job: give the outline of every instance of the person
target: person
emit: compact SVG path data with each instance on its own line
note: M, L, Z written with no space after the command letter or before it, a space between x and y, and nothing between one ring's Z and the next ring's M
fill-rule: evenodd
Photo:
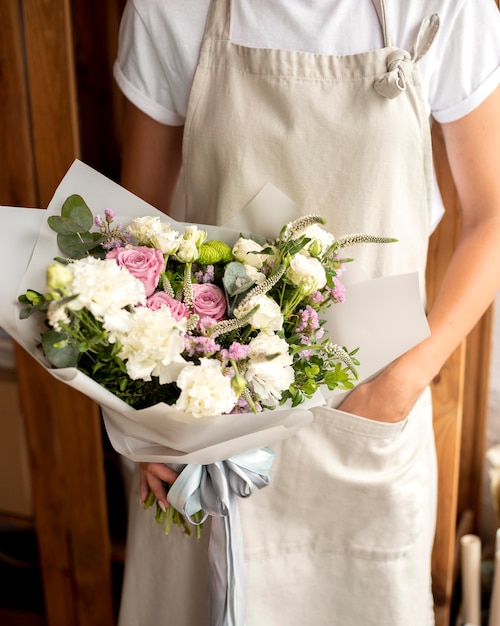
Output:
M428 313L431 335L348 395L337 412L320 407L312 424L277 446L271 486L239 503L244 542L248 626L338 626L428 626L434 623L430 568L436 510L436 466L429 385L446 360L487 308L500 286L500 179L497 172L500 143L500 18L493 0L359 0L355 5L347 0L270 1L212 0L129 0L123 15L115 77L126 98L122 178L123 185L168 214L180 176L185 222L224 224L270 181L299 205L304 214L323 214L333 234L360 232L397 237L398 245L356 247L356 262L371 276L418 271L424 283L428 238L442 211L433 178L430 124L440 122L462 209L462 232L437 298ZM183 626L206 625L206 531L201 542L170 536L164 542L153 520L132 500L120 626L146 626L163 622ZM177 476L163 464L142 464L136 490L142 501L149 488L168 507L161 481L171 482Z

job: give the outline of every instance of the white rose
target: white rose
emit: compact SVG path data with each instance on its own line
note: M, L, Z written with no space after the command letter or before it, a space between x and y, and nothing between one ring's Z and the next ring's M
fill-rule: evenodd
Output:
M293 382L295 377L292 365L293 360L289 352L289 346L285 340L273 334L260 333L257 337L250 342L249 363L245 375L249 386L258 396L264 402L277 403L280 399L282 394Z
M219 362L215 359L201 358L200 365L188 364L180 373L176 381L177 386L181 389L181 393L176 403L177 408L197 418L202 417L230 413L238 400L232 386L230 377L224 376Z
M255 284L260 284L266 280L266 276L262 273L258 271L258 269L252 266L247 264L243 264L246 274L251 281Z
M239 306L235 314L240 320L245 315L258 304L258 310L253 314L248 323L255 328L263 331L272 332L282 329L283 323L283 316L279 306L275 301L264 294L252 297L244 307Z
M332 234L325 230L318 224L313 224L306 229L302 234L306 236L312 240L302 249L308 251L311 246L316 247L318 257L324 254L334 244L335 238Z
M264 248L252 239L240 237L236 242L232 250L235 259L246 265L249 265L259 269L263 266L264 262L268 259L268 255L259 254Z
M326 274L323 266L317 259L303 254L297 254L292 257L289 267L286 272L287 276L292 283L297 286L303 295L307 295L323 288L326 284Z

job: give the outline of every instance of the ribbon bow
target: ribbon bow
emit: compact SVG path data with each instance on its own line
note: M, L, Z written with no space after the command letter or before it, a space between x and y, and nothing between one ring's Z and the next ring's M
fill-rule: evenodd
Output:
M374 88L379 94L387 98L392 99L403 93L406 89L407 81L412 71L413 62L410 55L407 51L398 49L390 53L387 58L387 69L388 71L374 81Z
M243 544L237 501L237 497L250 497L255 487L261 489L270 483L269 473L274 457L274 451L263 448L208 465L191 464L184 466L180 474L168 493L168 501L194 524L191 516L202 508L204 521L212 515L211 531L208 555L210 626L242 626L245 622L245 598Z

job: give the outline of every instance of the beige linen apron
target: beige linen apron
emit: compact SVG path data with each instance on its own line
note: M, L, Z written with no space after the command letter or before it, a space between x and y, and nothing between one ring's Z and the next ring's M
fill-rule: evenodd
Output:
M185 129L183 174L187 221L224 224L270 181L296 202L304 213L320 213L328 219L327 227L336 235L359 232L398 237L398 245L356 247L352 255L370 276L416 271L424 276L431 208L431 160L429 127L416 64L429 47L437 29L437 17L424 20L411 53L392 47L386 25L384 0L373 0L384 38L384 48L350 56L332 56L293 51L249 48L231 43L231 0L213 0L191 93ZM430 626L433 622L429 571L435 517L436 469L430 398L426 392L406 421L389 425L323 408L317 410L315 421L292 438L273 447L276 452L271 486L240 503L245 550L247 594L247 626ZM187 537L163 539L151 519L133 503L120 626L148 626L152 623L185 626L206 625L205 570L206 535L201 544Z

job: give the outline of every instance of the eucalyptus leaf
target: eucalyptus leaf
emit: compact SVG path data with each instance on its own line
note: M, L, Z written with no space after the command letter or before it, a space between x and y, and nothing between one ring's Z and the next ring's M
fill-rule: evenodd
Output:
M71 219L59 216L50 216L47 221L51 229L60 234L69 235L79 233L86 233L89 229L84 227L79 223Z
M81 226L81 231L89 231L93 224L94 218L92 213L82 197L76 193L68 197L63 204L61 211L61 216L75 222Z
M57 331L48 331L42 335L42 347L45 355L51 364L57 368L76 367L78 363L80 352L78 343L66 333Z
M244 265L235 261L228 264L225 269L223 280L225 288L229 296L237 295L243 293L249 289L254 285L254 281L250 279L245 270Z
M73 259L77 259L85 257L90 253L92 256L103 257L105 256L105 252L101 249L99 245L104 239L100 233L83 232L79 234L58 234L57 239L59 249Z

